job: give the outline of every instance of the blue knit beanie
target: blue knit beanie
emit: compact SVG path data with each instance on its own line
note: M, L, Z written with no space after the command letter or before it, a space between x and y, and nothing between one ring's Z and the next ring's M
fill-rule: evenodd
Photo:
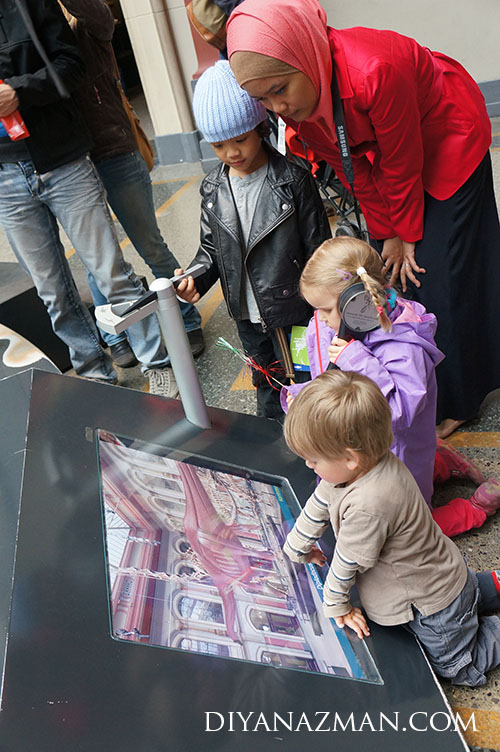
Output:
M266 118L266 111L262 103L255 100L243 89L238 84L227 60L220 60L205 71L196 83L193 99L193 112L198 127L207 142L214 143L231 139L241 135L253 129Z

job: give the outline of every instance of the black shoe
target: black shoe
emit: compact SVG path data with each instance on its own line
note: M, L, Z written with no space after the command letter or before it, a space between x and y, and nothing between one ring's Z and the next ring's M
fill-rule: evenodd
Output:
M124 340L110 346L110 354L113 361L118 367L125 368L131 367L137 364L137 360L127 340Z
M201 327L197 329L187 332L188 339L190 344L192 354L194 358L198 357L204 351L205 347L205 342Z

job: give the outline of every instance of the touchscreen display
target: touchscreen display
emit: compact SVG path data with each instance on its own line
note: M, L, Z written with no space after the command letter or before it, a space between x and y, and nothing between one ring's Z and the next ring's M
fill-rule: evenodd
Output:
M97 430L97 438L108 579L111 635L114 639L219 657L376 683L382 681L364 641L359 640L351 630L338 629L322 612L322 587L328 568L293 564L282 551L283 543L301 508L286 478L260 474L249 469L223 465L213 460Z

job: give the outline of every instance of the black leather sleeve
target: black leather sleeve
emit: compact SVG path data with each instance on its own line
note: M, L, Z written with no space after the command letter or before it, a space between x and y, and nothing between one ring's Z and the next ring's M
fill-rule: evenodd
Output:
M323 205L315 179L310 172L306 170L303 180L297 183L295 190L295 203L298 216L298 225L301 229L302 240L304 251L304 262L308 260L319 245L332 236L331 230L326 211Z
M211 228L207 212L202 206L200 222L200 246L196 255L186 268L198 263L203 263L206 267L206 271L195 279L195 286L201 297L216 283L219 278L219 270L216 261L216 257Z

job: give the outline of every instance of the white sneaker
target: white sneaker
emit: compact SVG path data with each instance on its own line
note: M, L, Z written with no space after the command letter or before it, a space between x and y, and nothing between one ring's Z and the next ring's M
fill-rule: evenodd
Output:
M149 378L149 393L170 398L179 398L179 391L177 383L171 367L167 367L162 369L150 369L146 370L144 375Z

